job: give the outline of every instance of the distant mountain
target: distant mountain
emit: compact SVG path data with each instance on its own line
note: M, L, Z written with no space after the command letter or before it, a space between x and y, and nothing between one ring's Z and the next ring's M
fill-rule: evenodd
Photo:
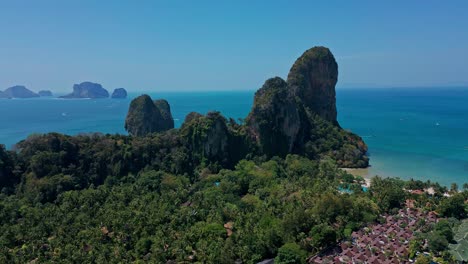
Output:
M39 96L44 97L48 97L53 96L52 92L49 90L42 90L38 92Z
M97 83L87 82L83 82L80 84L75 84L73 87L73 92L67 95L59 97L62 98L71 99L74 98L108 98L109 96L109 92L105 89L101 85Z
M18 86L14 86L7 89L3 92L4 96L8 98L29 98L38 97L40 96L36 93L35 93L28 89L24 86L16 85Z
M123 88L116 88L113 92L111 98L119 99L123 99L127 97L127 91Z

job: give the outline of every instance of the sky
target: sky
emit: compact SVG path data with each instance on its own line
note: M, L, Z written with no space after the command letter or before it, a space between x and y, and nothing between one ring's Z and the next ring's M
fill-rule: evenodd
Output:
M339 77L338 88L358 88L452 86L468 86L468 1L407 1L308 1L240 0L232 1L176 0L160 1L60 0L22 1L0 0L0 90L19 84L34 90L48 89L61 92L70 91L75 83L91 81L100 83L109 90L120 87L133 91L249 90L259 88L267 78L278 76L285 78L292 64L306 50L314 46L325 46L331 49L339 65Z

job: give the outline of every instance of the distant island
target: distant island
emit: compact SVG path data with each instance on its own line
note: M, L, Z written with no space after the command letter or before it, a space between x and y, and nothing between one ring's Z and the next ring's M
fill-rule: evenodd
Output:
M42 90L38 92L39 96L44 97L49 97L53 96L53 93L49 90Z
M102 84L90 82L81 82L83 83L73 85L73 92L69 94L58 97L66 99L81 98L89 98L93 99L104 98L109 98L109 92L100 85ZM41 90L37 93L34 92L21 85L17 85L7 89L4 91L0 91L0 99L25 98L48 97L52 97L53 95L52 91L48 90ZM112 92L111 98L116 99L125 99L128 95L127 91L123 88L117 88Z
M69 94L64 96L60 96L60 98L70 99L77 98L95 98L93 99L102 98L108 98L109 96L109 92L105 89L100 84L91 82L83 82L79 84L75 84L73 87L73 92Z
M111 96L111 98L118 99L123 99L127 98L127 91L123 88L116 88L113 92Z
M39 94L35 93L28 89L24 86L20 85L16 85L7 89L3 92L0 92L0 98L30 98L39 97Z

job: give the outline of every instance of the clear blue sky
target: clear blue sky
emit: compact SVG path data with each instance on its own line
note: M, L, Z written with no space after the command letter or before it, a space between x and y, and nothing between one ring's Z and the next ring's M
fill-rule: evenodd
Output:
M68 92L74 83L88 80L101 83L107 89L124 87L134 91L181 90L209 90L256 89L269 77L280 76L285 78L294 60L310 47L320 45L330 47L339 64L339 87L434 86L453 86L468 85L468 1L291 1L253 1L178 1L126 1L0 0L0 90L16 84L23 84L34 90L45 89Z

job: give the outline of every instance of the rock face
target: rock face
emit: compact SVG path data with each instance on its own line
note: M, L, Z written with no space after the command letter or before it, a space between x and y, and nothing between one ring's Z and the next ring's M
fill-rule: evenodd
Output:
M216 161L222 164L229 162L230 144L229 145L230 132L226 123L226 119L218 112L211 112L206 115L207 116L192 112L186 118L181 130L182 137L187 141L186 144L193 154L196 163L202 162L204 160Z
M110 97L108 91L104 89L101 85L97 83L88 82L84 82L80 84L75 84L73 87L73 92L70 94L63 96L59 97L62 98L106 98Z
M111 96L111 98L118 99L123 99L127 98L127 91L123 88L118 88L114 90Z
M333 55L328 48L322 47L315 47L308 50L300 57L296 61L289 72L287 81L292 93L297 99L301 101L305 108L326 120L335 124L338 124L337 120L336 99L335 86L337 82L338 74L338 66Z
M21 86L17 85L19 86L14 86L9 88L4 91L4 96L8 98L30 98L39 97L39 95L26 88L25 86Z
M174 122L170 110L169 104L164 100L158 100L158 106L153 102L150 96L146 95L142 95L132 100L125 122L125 128L131 136L145 136L151 133L160 132L174 128Z
M44 97L49 97L53 96L52 92L48 90L42 90L38 92L39 96Z
M336 160L339 166L354 167L368 167L367 147L360 137L342 129L337 122L336 99L335 86L337 82L338 72L337 64L332 54L326 47L315 47L306 51L301 57L296 60L289 73L287 82L278 77L267 80L263 86L256 92L253 107L246 120L248 130L259 146L260 153L269 156L284 156L290 153L304 155L313 159L317 159L323 156L330 156Z
M174 121L172 116L170 107L169 103L165 100L164 99L154 100L153 102L156 107L161 115L158 126L162 131L167 130L174 128Z
M257 91L254 98L254 104L250 114L246 120L247 124L259 142L262 152L270 156L279 155L283 156L293 151L295 141L300 128L301 122L297 105L290 93L287 83L279 77L275 77L266 81L262 88Z

